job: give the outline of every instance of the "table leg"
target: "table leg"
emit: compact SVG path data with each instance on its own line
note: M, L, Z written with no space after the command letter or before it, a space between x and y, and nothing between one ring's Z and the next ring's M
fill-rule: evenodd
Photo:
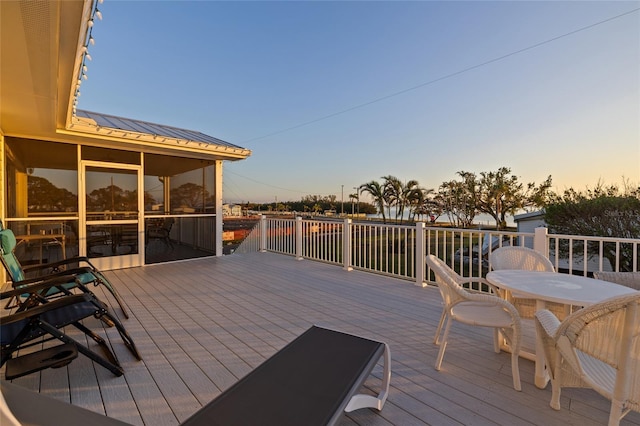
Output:
M535 384L538 388L543 389L547 386L549 379L546 368L546 364L545 360L544 351L541 340L536 337L535 348ZM536 310L546 309L546 305L544 300L536 299Z

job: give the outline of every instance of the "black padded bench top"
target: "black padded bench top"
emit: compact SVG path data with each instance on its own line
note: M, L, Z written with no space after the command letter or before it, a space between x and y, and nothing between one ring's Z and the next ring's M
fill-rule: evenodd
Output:
M211 425L252 425L305 426L335 424L344 412L369 407L381 410L387 398L390 378L390 354L388 346L383 343L315 326L313 326L185 421L182 425L198 426ZM74 425L118 426L127 424L115 419L32 392L1 380L0 387L9 409L23 425ZM385 357L380 395L364 395L356 394L381 357Z
M362 385L380 358L388 349L383 343L319 327L313 326L185 421L183 425L193 426L210 425L303 425L307 426L333 424L338 420L355 393ZM386 397L389 382L387 377L383 398L376 408L381 409ZM385 375L389 375L387 366Z

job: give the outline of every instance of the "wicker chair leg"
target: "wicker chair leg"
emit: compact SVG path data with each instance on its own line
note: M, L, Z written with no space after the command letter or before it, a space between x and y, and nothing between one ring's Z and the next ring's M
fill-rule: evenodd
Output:
M442 315L441 315L437 329L435 334L433 343L437 345L439 344L439 338L446 316L446 311L443 309Z
M515 351L514 350L511 356L511 362L513 382L513 385L516 391L521 391L521 384L519 370L519 354Z
M610 414L608 424L608 426L618 426L620 422L621 417L623 417L623 405L621 401L613 399L611 405Z
M451 325L453 321L450 317L446 323L446 324L442 340L440 344L440 348L435 365L435 369L439 371L442 363L448 339L448 335L450 330Z
M550 403L550 406L555 410L560 410L560 400L561 388L557 382L557 381L552 379L551 381L552 389L552 395Z

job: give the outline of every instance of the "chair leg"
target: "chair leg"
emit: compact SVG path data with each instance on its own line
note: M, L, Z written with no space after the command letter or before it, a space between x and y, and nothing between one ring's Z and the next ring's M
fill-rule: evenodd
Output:
M117 359L105 343L104 340L98 337L103 342L102 344L92 336L103 350L108 359L103 358L85 346L64 334L54 327L42 321L39 325L50 334L56 338L66 343L73 343L77 348L77 350L92 360L106 368L117 376L122 376L124 372ZM78 325L80 323L74 323L75 326L81 329ZM89 331L90 334L96 334Z
M109 318L110 321L112 321L125 345L138 360L142 360L142 357L137 349L133 340L125 329L123 325L114 317L111 314L107 313L102 316Z
M513 327L508 329L501 329L502 338L506 339L511 349L511 363L513 383L514 389L521 392L521 383L519 369L519 355L521 343L521 337Z
M494 352L496 353L500 353L500 342L501 334L499 328L494 328L493 331L493 342Z
M553 354L546 353L547 356L551 355L554 357L553 368L550 363L547 363L547 369L551 383L552 391L552 395L550 405L554 410L560 410L561 406L560 405L561 388L559 375L561 375L561 355L557 352Z
M445 310L443 307L443 311L440 318L439 323L437 327L436 334L435 332L433 343L437 345L439 344L439 338L445 319L447 315Z
M623 405L621 401L617 400L612 400L610 411L609 421L608 422L608 426L618 426L620 422L621 417L623 417Z
M78 322L71 323L81 331L87 336L92 338L99 346L110 363L119 366L119 363L115 355L111 350L104 339L100 336L87 327L82 324ZM82 353L86 352L81 351Z
M129 315L124 303L116 289L109 283L109 281L104 278L101 273L95 271L94 274L98 279L100 284L105 286L107 289L113 296L120 307L125 318L129 319Z
M439 371L441 368L441 366L448 339L448 335L450 330L451 325L453 321L450 317L447 319L445 328L444 333L442 340L440 344L440 348L435 365L435 369Z
M520 391L521 391L521 383L519 371L519 355L518 353L514 351L511 356L511 361L512 373L513 383L515 390Z
M560 410L560 398L561 390L559 385L554 381L552 381L552 398L551 396L550 406L555 410Z

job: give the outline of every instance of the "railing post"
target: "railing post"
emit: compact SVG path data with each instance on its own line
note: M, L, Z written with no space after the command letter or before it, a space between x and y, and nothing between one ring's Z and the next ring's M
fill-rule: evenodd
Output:
M267 225L266 216L264 215L260 215L260 237L259 248L260 252L266 252L267 250Z
M548 228L544 227L537 227L534 232L533 249L544 255L548 257L548 247L547 240Z
M425 222L416 222L415 240L416 238L415 245L416 245L415 252L415 257L414 261L415 265L415 285L423 287L425 280Z
M297 260L303 260L303 248L302 217L296 215L295 230L295 254Z
M353 269L351 265L351 256L352 244L351 240L352 232L352 219L344 219L343 230L343 246L342 250L343 254L343 267L346 271L350 271Z

